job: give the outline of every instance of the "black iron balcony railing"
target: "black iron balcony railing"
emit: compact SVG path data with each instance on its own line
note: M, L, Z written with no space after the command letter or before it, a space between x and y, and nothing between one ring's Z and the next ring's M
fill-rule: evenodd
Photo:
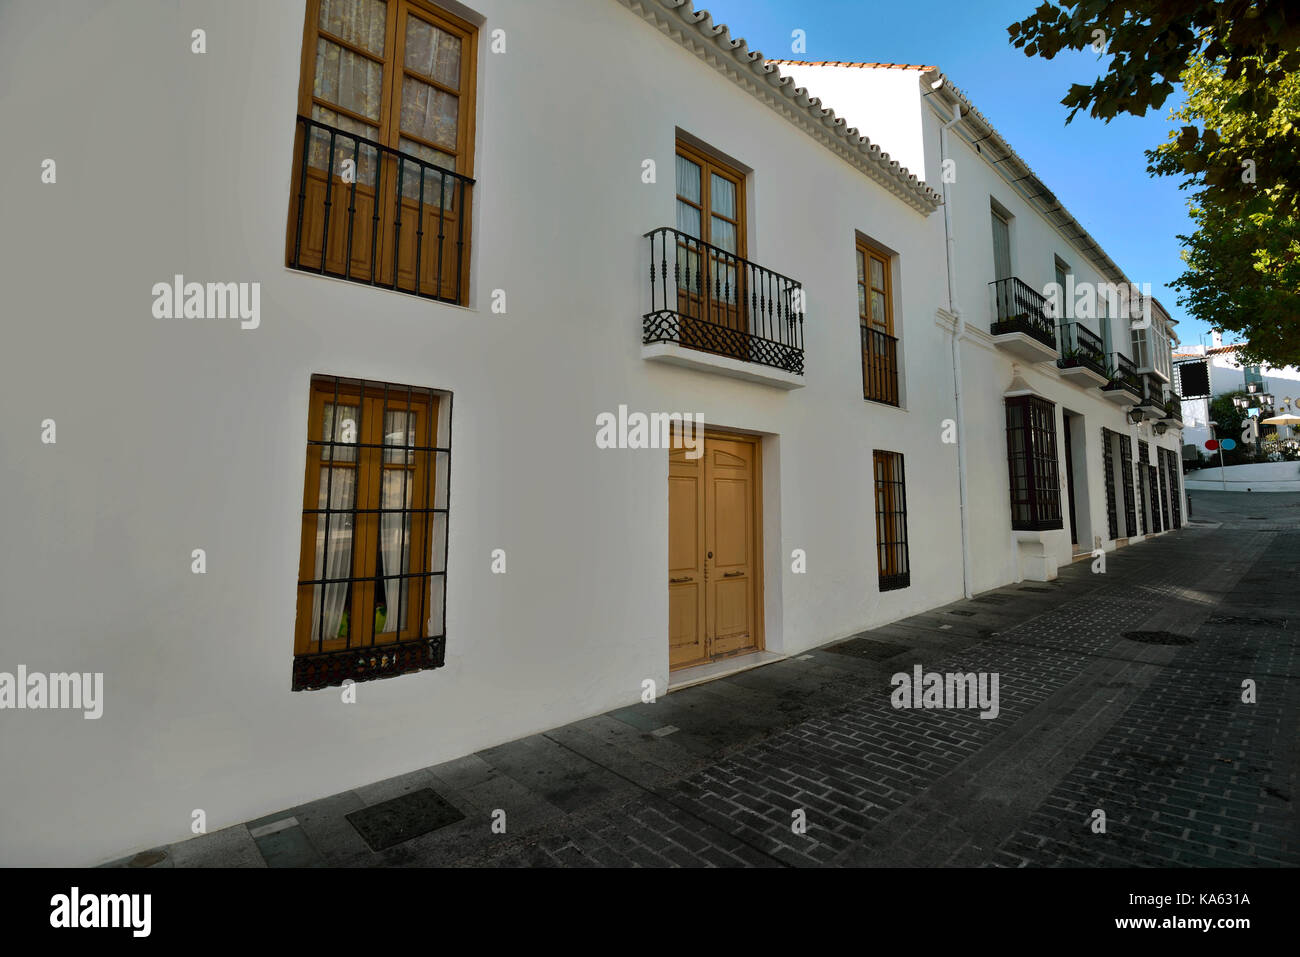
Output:
M996 335L1019 332L1026 334L1052 348L1056 349L1055 322L1047 315L1045 298L1038 292L1017 278L1011 277L989 283L993 287L995 300L995 320L991 327L991 334Z
M294 207L291 211L288 265L292 268L458 304L466 301L470 244L470 213L474 179L358 135L303 116L298 116Z
M881 331L861 325L864 398L895 406L899 406L899 381L897 359L897 339Z
M1140 374L1143 395L1139 405L1155 410L1163 412L1165 406L1164 383L1153 373L1148 372Z
M803 291L800 283L673 228L662 227L645 234L650 244L651 309L643 317L643 344L667 342L800 374L804 372Z
M1059 327L1060 356L1058 363L1059 368L1087 368L1105 377L1107 373L1104 349L1101 339L1093 332L1077 322L1066 322Z
M1135 400L1140 400L1144 394L1142 380L1136 370L1136 366L1130 358L1120 353L1112 353L1110 363L1107 369L1109 381L1101 388L1105 391L1123 390L1130 394Z
M1178 394L1171 391L1168 396L1164 404L1165 418L1176 420L1179 425L1182 425L1181 410L1181 405L1182 399Z

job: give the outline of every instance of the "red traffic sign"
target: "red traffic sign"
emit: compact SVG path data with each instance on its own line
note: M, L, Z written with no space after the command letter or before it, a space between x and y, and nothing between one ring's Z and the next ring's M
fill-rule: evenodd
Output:
M1210 439L1205 442L1205 448L1210 451L1214 451L1219 448L1219 444L1218 440L1214 439Z

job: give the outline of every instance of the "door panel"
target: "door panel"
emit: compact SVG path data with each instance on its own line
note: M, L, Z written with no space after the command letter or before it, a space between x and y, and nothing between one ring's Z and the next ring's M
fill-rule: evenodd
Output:
M704 591L705 579L703 538L704 516L704 476L703 459L686 459L684 449L671 449L670 454L669 499L669 615L670 669L697 663L707 658Z
M704 457L694 460L685 459L685 450L670 450L669 501L669 600L670 667L676 669L761 647L761 600L757 511L758 446L752 441L706 434Z
M714 657L750 650L756 647L754 620L755 609L754 550L754 482L755 446L748 442L706 437L706 483L707 549L714 557L707 558L706 622L710 639L710 655Z

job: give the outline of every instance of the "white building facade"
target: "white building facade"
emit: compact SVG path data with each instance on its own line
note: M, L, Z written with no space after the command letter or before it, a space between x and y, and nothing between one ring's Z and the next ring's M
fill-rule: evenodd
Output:
M1136 339L1123 318L1054 319L1034 292L1056 278L1126 284L1123 274L1017 162L990 165L1008 146L935 69L852 70L889 93L880 117L836 69L770 65L678 0L474 0L312 0L238 3L11 5L0 12L0 59L14 76L61 75L38 95L0 99L5 128L33 148L33 176L0 181L7 225L0 238L12 323L0 410L7 479L0 604L9 612L0 673L102 675L100 716L30 696L0 709L0 752L8 767L0 809L0 854L6 864L90 864L190 835L199 810L210 831L632 703L714 668L787 656L1011 581L1052 579L1062 563L1178 526L1186 509L1170 456L1180 445L1166 385L1171 324L1158 305ZM123 108L103 115L83 91L109 79Z

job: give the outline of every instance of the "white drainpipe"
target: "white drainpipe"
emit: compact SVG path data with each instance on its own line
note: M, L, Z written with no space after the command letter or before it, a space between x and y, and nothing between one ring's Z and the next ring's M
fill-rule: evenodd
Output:
M955 268L956 260L956 240L953 228L949 184L941 174L944 215L949 310L955 317L951 346L958 446L959 509L962 552L963 592L966 598L972 597L971 572L971 556L969 539L966 440L963 400L963 386L960 345L965 333L965 319L957 301ZM961 104L954 103L952 119L942 124L940 129L941 171L949 155L948 132L961 118ZM941 79L935 88L936 93L943 85Z

